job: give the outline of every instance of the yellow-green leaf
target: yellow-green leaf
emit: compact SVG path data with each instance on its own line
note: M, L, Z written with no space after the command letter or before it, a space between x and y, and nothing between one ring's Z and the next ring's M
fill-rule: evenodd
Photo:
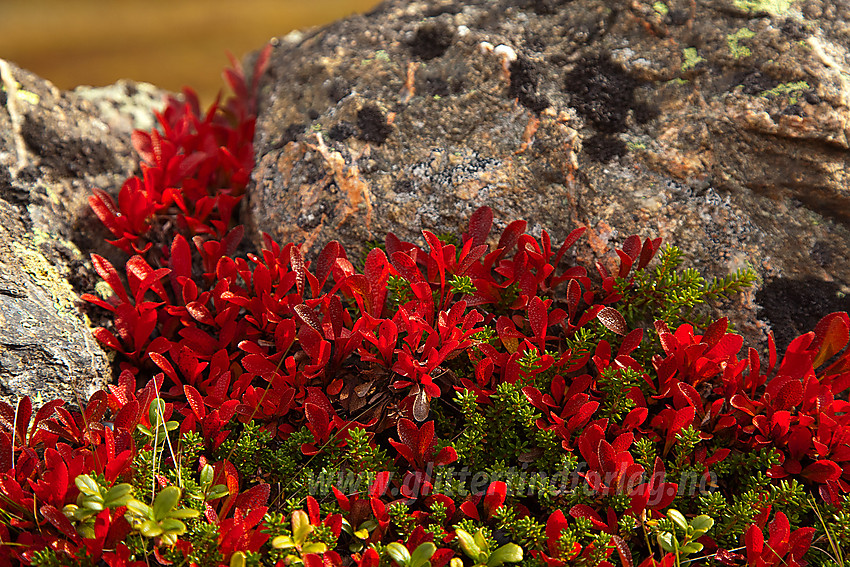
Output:
M159 521L167 517L169 513L179 501L181 496L181 488L174 486L168 486L161 491L156 497L153 504L154 519Z

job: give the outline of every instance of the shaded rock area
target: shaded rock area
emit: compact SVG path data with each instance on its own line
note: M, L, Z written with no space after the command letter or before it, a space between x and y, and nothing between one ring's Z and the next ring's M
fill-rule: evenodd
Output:
M81 89L79 93L58 91L51 83L0 60L0 260L0 398L14 406L20 396L29 395L35 406L58 397L76 406L112 377L108 357L93 337L79 294L92 291L98 280L89 262L89 252L111 255L98 221L89 211L87 200L93 186L116 193L126 177L133 175L137 161L129 139L133 128L152 123L152 109L159 105L164 93L150 86L125 83L106 89Z
M593 0L390 0L368 15L353 17L321 29L279 37L261 93L257 138L257 165L245 217L256 241L264 231L281 241L302 241L313 255L327 240L338 239L355 255L388 231L420 243L422 227L438 233L462 231L470 214L482 204L493 208L499 229L518 217L528 220L530 232L538 237L544 227L559 241L577 226L590 226L589 244L577 251L581 261L592 260L630 235L659 236L684 250L690 264L712 278L751 265L761 277L757 288L728 306L739 329L755 344L763 344L770 326L786 325L804 301L806 318L791 321L795 334L839 306L850 282L848 154L850 4L819 0L635 0L628 2ZM786 292L799 284L804 292Z

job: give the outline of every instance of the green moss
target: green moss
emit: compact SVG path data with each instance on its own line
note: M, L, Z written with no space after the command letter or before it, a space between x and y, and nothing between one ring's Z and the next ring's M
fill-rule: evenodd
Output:
M665 17L669 12L669 8L664 2L658 1L653 3L652 7L655 11Z
M727 44L734 58L737 59L745 57L749 57L752 53L748 47L740 45L739 41L743 39L748 39L753 37L756 33L746 28L742 28L733 34L727 35Z

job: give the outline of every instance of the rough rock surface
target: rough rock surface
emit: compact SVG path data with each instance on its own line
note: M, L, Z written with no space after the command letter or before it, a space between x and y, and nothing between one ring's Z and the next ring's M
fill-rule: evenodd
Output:
M419 242L422 227L438 233L461 230L472 211L486 203L502 225L524 217L534 235L546 228L557 241L579 224L591 227L590 246L578 252L586 260L633 234L660 236L684 250L691 264L709 276L721 276L750 264L762 280L734 306L736 322L748 338L762 344L772 323L782 343L811 327L825 312L848 308L844 295L850 282L848 162L850 3L829 0L570 0L390 0L374 11L321 29L279 38L261 94L257 141L258 162L246 218L256 239L264 231L283 241L303 241L313 254L326 240L337 239L354 252L388 231Z
M79 94L59 91L51 83L0 60L0 256L0 398L14 406L21 395L29 395L35 404L60 397L74 406L104 384L112 376L107 356L93 337L78 294L92 291L97 281L88 259L90 250L109 255L97 219L89 212L87 200L93 186L116 192L125 178L133 173L137 163L129 140L133 128L151 120L152 110L164 94L151 86L126 83L117 86L123 92L83 88ZM136 109L135 117L123 106L129 104Z

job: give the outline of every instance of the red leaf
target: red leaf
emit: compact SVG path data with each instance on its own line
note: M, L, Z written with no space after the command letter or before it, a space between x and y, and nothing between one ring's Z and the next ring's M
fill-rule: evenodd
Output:
M321 443L327 440L330 432L329 426L330 422L327 412L317 405L310 403L306 403L304 407L309 429L311 430L317 443Z
M708 326L700 342L709 346L709 349L713 348L725 334L728 327L728 318L724 317Z
M244 510L255 510L260 509L266 506L270 493L270 485L266 483L260 483L242 493L236 498L234 507Z
M623 340L617 354L618 357L629 354L639 346L642 340L643 334L643 329L638 328L633 330L626 335Z
M474 247L484 245L492 227L493 214L491 209L486 206L482 206L473 213L470 218L467 235L472 239Z
M184 385L184 393L191 408L194 413L199 419L203 419L206 414L205 406L201 395L196 388L190 385Z
M819 460L803 468L801 475L814 482L821 483L825 483L829 481L836 480L842 475L843 469L837 464L830 460Z
M110 262L104 258L96 254L92 254L91 257L93 266L100 276L110 287L123 302L128 303L129 299L127 292L123 285L117 272Z
M390 259L392 264L403 278L412 283L424 281L424 278L421 273L414 260L407 254L403 252L396 252L391 255Z
M816 326L814 330L816 338L811 347L819 349L813 364L814 369L819 367L844 347L850 339L850 321L846 312L828 314Z
M70 520L59 510L54 505L46 504L39 508L39 512L55 527L63 534L72 541L79 542L80 538Z
M613 332L619 335L625 335L628 330L624 317L614 308L605 306L597 313L597 317L604 326Z
M501 236L497 246L498 249L502 249L502 255L516 245L520 235L524 233L527 226L527 222L523 220L518 220L512 222L506 227Z

